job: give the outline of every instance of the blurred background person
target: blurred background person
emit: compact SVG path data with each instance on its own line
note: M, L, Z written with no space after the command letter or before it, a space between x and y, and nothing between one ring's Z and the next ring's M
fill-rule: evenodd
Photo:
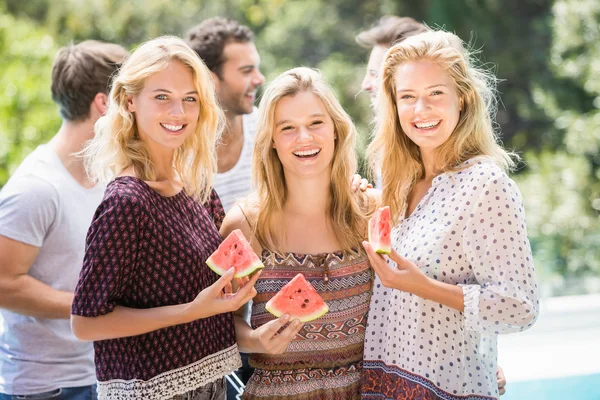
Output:
M60 108L62 124L58 132L48 143L41 145L26 158L0 192L0 311L4 329L0 330L0 399L20 398L87 399L96 397L93 347L91 343L78 340L71 331L69 318L73 295L84 256L86 234L94 212L104 194L104 185L93 183L87 175L82 158L77 154L94 134L94 124L107 110L111 78L126 57L127 51L119 45L97 41L85 41L78 44L71 44L59 50L52 69L51 97Z

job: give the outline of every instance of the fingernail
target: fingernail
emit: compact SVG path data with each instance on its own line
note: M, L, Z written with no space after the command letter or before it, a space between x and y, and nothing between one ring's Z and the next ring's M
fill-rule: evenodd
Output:
M228 271L227 269L227 274L231 274L235 272L235 267L231 267Z

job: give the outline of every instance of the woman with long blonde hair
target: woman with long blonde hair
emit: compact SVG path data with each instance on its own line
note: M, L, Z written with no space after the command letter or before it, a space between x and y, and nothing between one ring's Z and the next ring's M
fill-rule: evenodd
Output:
M441 31L432 31L408 38L388 50L382 68L375 139L369 148L370 161L381 162L383 183L382 204L390 206L394 223L391 261L375 253L368 243L363 243L376 275L366 337L362 392L363 398L442 399L489 399L498 397L496 377L497 334L527 330L535 321L539 310L537 285L525 224L525 216L518 187L505 173L514 165L514 157L497 143L493 120L495 109L494 76L475 65L474 59L456 35Z
M180 38L162 37L141 44L123 65L113 82L108 113L97 122L95 139L85 148L86 165L91 176L108 183L104 198L97 210L88 233L84 263L73 301L71 322L75 335L83 340L94 340L99 399L212 399L225 397L224 376L241 365L235 340L232 311L244 304L256 293L253 286L258 274L232 294L232 269L219 279L204 263L222 240L218 230L224 211L211 185L216 168L215 143L222 129L223 117L215 98L213 83L207 68Z
M223 236L235 229L241 229L265 265L256 284L257 294L252 303L250 327L242 316L236 316L236 335L241 350L250 353L250 365L256 368L246 387L243 399L356 399L360 397L360 375L365 327L371 291L372 275L365 253L360 244L365 236L368 201L363 193L354 193L348 179L356 170L355 146L356 130L350 118L320 74L310 68L295 68L281 74L267 87L259 107L259 120L255 142L253 173L257 195L234 208L227 214L221 230ZM276 319L265 310L265 303L298 273L302 273L329 305L329 312L316 320L303 324L298 321L289 321L288 314Z

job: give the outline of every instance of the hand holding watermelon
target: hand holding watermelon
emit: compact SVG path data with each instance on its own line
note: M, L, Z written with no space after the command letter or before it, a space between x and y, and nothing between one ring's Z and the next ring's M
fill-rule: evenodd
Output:
M223 274L215 283L201 291L193 301L186 308L186 313L190 317L189 321L204 318L223 313L232 312L239 309L256 295L256 290L254 285L260 275L260 271L256 273L234 293L232 290L232 281L234 277L235 269L232 267Z
M291 322L288 326L282 329L290 320L289 314L285 314L279 318L268 322L258 328L252 332L251 336L256 347L254 352L270 354L281 354L285 352L289 344L295 337L305 324L296 319Z
M363 241L363 246L367 253L371 266L384 286L412 293L421 297L426 298L425 293L430 286L430 279L412 262L399 254L395 250L391 250L389 257L395 264L395 266L389 265L384 255L377 253L373 245L367 241Z

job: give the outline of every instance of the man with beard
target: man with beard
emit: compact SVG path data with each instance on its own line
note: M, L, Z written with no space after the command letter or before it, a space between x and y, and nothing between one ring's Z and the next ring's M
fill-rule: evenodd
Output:
M234 205L235 201L251 193L251 165L256 119L254 103L257 90L265 80L259 69L260 58L253 41L254 37L252 31L247 27L233 20L220 17L215 17L204 21L189 31L186 40L213 73L218 99L225 112L227 124L218 149L218 172L214 185L226 212Z

